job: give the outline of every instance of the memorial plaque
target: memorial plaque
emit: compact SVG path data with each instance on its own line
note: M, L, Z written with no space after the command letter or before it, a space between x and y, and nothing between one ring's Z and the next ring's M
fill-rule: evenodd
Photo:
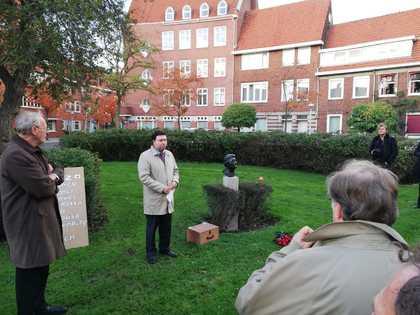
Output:
M84 178L84 171L83 167L64 168L64 183L59 186L59 193L57 194L62 222L64 241L66 249L81 247L89 245L87 220L86 201Z

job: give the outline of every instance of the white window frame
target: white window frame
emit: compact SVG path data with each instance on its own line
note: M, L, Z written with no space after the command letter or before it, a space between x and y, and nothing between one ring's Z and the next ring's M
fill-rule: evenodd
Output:
M208 59L197 59L197 77L200 78L208 78L208 72L209 64Z
M165 79L171 79L171 75L175 74L174 73L174 61L163 61L162 64L163 73L162 78ZM168 66L165 66L166 65Z
M56 120L54 119L48 119L47 124L47 132L56 132ZM48 126L49 122L51 124L51 128L49 128L49 124Z
M356 76L354 77L353 78L353 87L352 98L354 99L358 99L369 98L370 90L370 76ZM359 87L366 88L366 95L361 96L357 96L356 93L356 88ZM367 80L367 85L363 86L362 85L358 85L358 82L356 81L364 81Z
M397 95L398 89L398 75L395 73L392 73L388 74L384 74L379 76L380 78L378 82L378 96L381 97L394 97ZM390 83L394 83L394 94L382 94L382 84L381 82L383 77L387 77L385 76L393 76L393 81L386 82L389 84Z
M304 78L306 79L297 79L296 82L296 97L297 101L307 101L309 98L310 85L310 81L309 78ZM299 88L302 87L307 87L307 93L305 98L304 99L300 99Z
M181 97L181 102L180 100L181 106L191 107L191 101L192 93L191 89L188 89L183 91ZM188 98L184 98L184 96L188 96ZM188 102L185 102L185 100L188 100Z
M209 130L208 129L208 120L198 120L197 123L197 129ZM206 127L205 125L205 128L203 128L199 127L200 123L203 123L201 124L205 123Z
M173 8L174 7L167 7L165 11L165 20L166 22L173 21L174 21L175 17L175 12Z
M257 82L247 82L241 83L241 102L252 103L267 103L268 99L268 81L261 81ZM261 86L265 86L265 99L257 100L255 100L255 85ZM249 90L250 86L253 86L253 98L251 101L249 98ZM247 99L244 99L243 91L245 87L247 90Z
M173 120L164 120L164 129L172 130L175 129L175 121ZM166 124L171 124L171 127L166 126Z
M226 75L226 58L224 57L216 57L218 58L214 58L214 77L225 77Z
M208 106L209 99L208 98L208 88L198 88L197 91L197 106ZM206 97L206 103L200 104L200 96L204 96L205 95Z
M178 36L179 34L179 41L178 45L180 50L187 49L191 49L191 30L180 30Z
M419 74L420 76L420 72L410 72L412 73L408 73L408 95L420 95L420 92L415 93L411 92L412 90L412 83L416 82L420 82L420 78L418 79L413 80L411 79L411 75L415 74Z
M214 106L224 106L226 101L225 99L226 97L226 89L223 87L217 87L215 88L214 89L214 95L213 100Z
M327 133L333 133L330 130L330 118L335 117L339 117L340 119L340 123L339 132L337 133L341 134L343 130L342 131L342 127L343 115L341 114L327 114L327 130L326 128Z
M184 119L180 121L181 126L180 127L181 130L191 130L192 128L192 123L191 119ZM185 123L189 123L189 127L184 127L183 124Z
M196 29L196 48L207 48L208 46L209 36L209 32L208 28L198 28L200 29ZM203 38L202 40L199 36L203 36ZM204 35L205 33L205 36ZM204 38L205 37L205 40Z
M224 24L223 26L215 26L213 29L213 46L216 47L226 46L227 36L227 28ZM219 41L220 38L218 38L221 34L225 34L224 35L223 41Z
M293 48L291 49L284 49L282 52L282 66L286 67L287 66L291 66L295 65L295 49Z
M344 95L344 78L335 78L333 79L329 79L328 84L328 100L338 100L343 99ZM333 82L337 82L341 83L342 87L341 92L341 96L335 97L331 97L331 89Z
M148 130L156 128L155 127L155 121L151 120L141 120L140 123L140 129L144 129ZM151 128L147 128L143 127L145 126L145 123L151 123Z
M73 120L72 123L72 131L80 131L81 129L81 122L78 120ZM77 129L76 127L77 125Z
M290 101L294 99L294 80L292 79L290 80L285 80L281 81L281 101L283 102ZM286 96L285 93L285 87L286 89Z
M311 58L311 48L310 46L308 47L299 47L297 53L297 64L300 65L305 65L310 64Z
M165 31L163 32L162 33L162 50L174 50L174 31Z
M267 69L269 66L269 53L267 52L262 52L264 53L247 54L241 55L241 70L248 70L263 69Z
M268 131L268 122L267 117L257 117L256 120L256 122L254 126L254 130L257 131L265 132ZM258 124L258 121L264 121L263 128L257 128Z
M206 3L202 3L200 6L200 18L209 17L210 12L210 8L208 4Z
M169 89L165 90L162 96L163 100L163 105L166 106L174 106L174 100L173 98L174 94L174 90L172 89Z
M180 76L183 78L187 78L191 76L191 60L180 60L179 62Z
M182 19L185 20L190 20L192 15L192 13L191 6L187 5L185 5L182 10Z
M219 2L217 6L217 14L218 16L222 15L226 15L228 11L228 6L226 2L227 1L222 0L220 1Z
M152 79L152 77L150 69L144 69L141 74L141 79L145 81L151 81Z

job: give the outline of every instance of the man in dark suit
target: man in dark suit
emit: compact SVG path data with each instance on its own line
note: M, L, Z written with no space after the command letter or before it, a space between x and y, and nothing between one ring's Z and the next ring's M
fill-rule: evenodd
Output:
M16 118L15 122L17 135L13 137L1 157L0 164L0 189L2 216L6 239L9 246L11 260L16 267L16 289L17 315L26 315L65 314L66 308L59 306L48 306L45 300L45 292L49 270L49 265L58 258L65 255L61 222L56 194L58 190L57 186L63 182L63 170L53 168L42 151L39 147L46 139L46 122L39 112L21 112Z

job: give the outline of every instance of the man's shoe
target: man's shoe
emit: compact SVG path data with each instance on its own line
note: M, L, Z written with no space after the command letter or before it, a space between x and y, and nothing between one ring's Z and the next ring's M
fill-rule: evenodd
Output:
M46 315L60 314L64 314L67 313L67 308L63 306L47 306L44 311L43 314Z
M157 261L157 257L155 256L146 256L146 259L149 264L155 264Z
M168 251L160 251L160 254L164 255L174 258L178 257L177 256L177 254L171 250L166 250Z

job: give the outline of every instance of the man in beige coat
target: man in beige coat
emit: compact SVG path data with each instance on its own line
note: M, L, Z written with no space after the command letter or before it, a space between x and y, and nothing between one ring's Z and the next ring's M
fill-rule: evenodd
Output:
M395 221L398 213L397 202L398 186L396 176L390 171L379 167L368 161L354 161L345 165L342 170L330 176L327 181L328 190L331 200L333 223L324 226L315 231L307 227L302 228L293 238L291 244L279 251L273 252L268 258L264 267L254 272L245 286L240 289L236 302L236 307L240 314L325 315L357 315L370 314L372 310L372 300L400 267L399 252L408 246L405 241L391 226Z
M143 200L144 212L147 221L146 232L146 259L150 264L154 264L157 260L155 242L155 233L157 228L159 228L159 252L164 255L175 258L176 254L170 249L171 225L171 217L174 210L174 192L179 182L179 174L177 165L174 156L170 151L166 150L167 142L166 134L162 130L157 130L152 135L152 147L140 155L138 163L138 172L140 181L143 183Z

